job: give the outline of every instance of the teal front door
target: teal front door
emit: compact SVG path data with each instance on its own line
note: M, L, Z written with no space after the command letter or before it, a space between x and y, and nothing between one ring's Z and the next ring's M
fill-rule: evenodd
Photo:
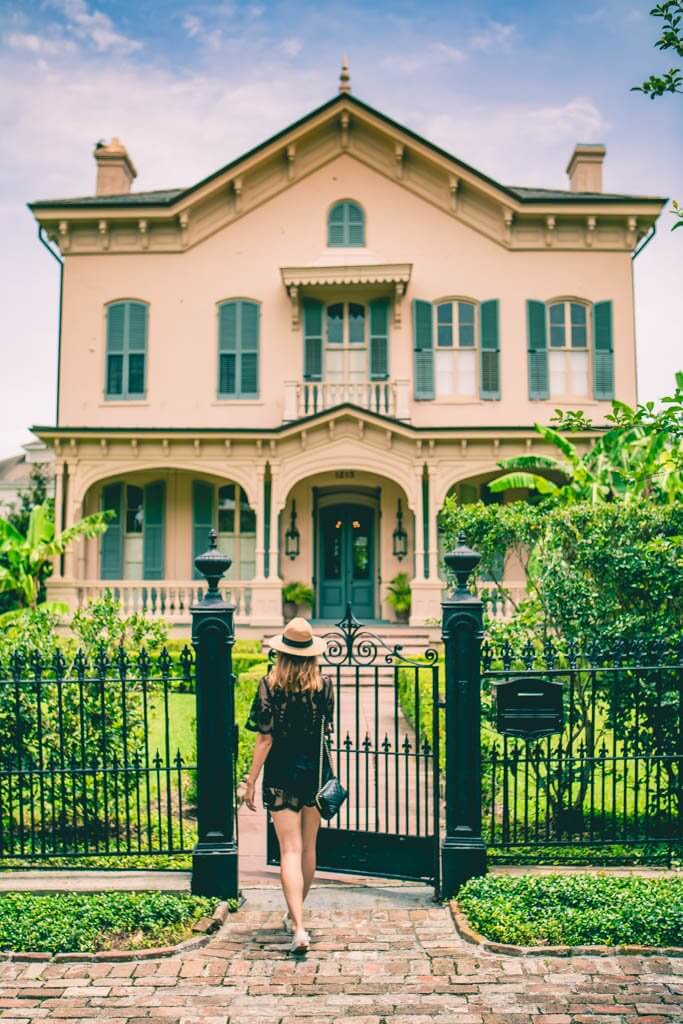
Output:
M374 618L375 604L374 594L375 526L375 514L373 509L365 505L345 503L321 508L319 516L319 617L325 619L340 619L344 614L347 603L351 603L355 616L362 621Z

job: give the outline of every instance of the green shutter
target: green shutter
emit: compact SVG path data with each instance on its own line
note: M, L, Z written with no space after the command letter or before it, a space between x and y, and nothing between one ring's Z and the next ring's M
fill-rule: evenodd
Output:
M593 397L598 400L609 400L614 398L614 370L612 312L612 301L604 301L594 304L593 309Z
M432 303L421 300L414 299L412 305L414 361L414 395L416 400L433 399L435 394L434 385L434 359L433 344Z
M214 525L214 486L202 480L193 480L193 555L192 574L194 579L203 578L194 565L194 559L207 550L209 542L209 534Z
M244 301L239 304L240 308L240 396L258 398L259 322L259 307L257 303Z
M157 481L144 486L143 527L143 579L159 580L164 578L164 533L165 511L165 481Z
M140 302L129 301L112 304L107 310L107 352L105 393L109 397L124 398L143 398L145 393L145 371L147 340L147 328L148 310L146 304Z
M546 315L546 308L543 302L532 300L527 300L528 346L528 387L530 399L549 399L549 384Z
M323 307L320 301L307 298L304 302L304 380L309 381L322 381L322 342L323 320Z
M383 298L370 302L370 380L385 380L389 377L388 364L389 299Z
M123 496L123 483L106 484L102 490L102 510L112 509L115 513L115 518L108 522L107 528L100 541L100 579L114 579L118 580L122 579L123 567L122 506Z
M488 400L500 399L499 330L499 305L498 300L490 300L481 303L480 310L480 328L481 350L480 375L480 398Z

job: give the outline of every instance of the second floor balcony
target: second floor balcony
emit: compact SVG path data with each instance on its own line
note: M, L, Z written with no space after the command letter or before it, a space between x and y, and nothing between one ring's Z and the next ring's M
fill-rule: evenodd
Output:
M289 422L348 403L378 414L395 418L406 422L410 420L410 382L406 380L387 380L381 381L285 381L283 420Z

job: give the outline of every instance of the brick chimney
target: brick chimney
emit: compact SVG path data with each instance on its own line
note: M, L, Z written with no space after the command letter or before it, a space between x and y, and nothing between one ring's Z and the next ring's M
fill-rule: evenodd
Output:
M566 169L570 183L570 191L575 192L599 193L603 191L602 181L602 167L607 148L601 144L577 144Z
M108 145L103 142L97 143L94 152L97 168L96 195L100 196L126 194L130 192L132 183L137 173L127 151L118 138L114 137Z

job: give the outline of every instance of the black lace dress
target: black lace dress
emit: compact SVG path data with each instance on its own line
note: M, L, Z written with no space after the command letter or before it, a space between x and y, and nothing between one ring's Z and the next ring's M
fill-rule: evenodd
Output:
M333 727L334 695L332 678L324 675L322 688L317 691L287 693L278 687L270 686L266 676L261 680L245 725L250 731L273 735L273 743L264 764L263 787L263 804L272 812L284 809L299 811L305 806L314 806L319 780L320 732L324 716L326 733L330 733ZM327 755L323 759L323 783L332 775Z

